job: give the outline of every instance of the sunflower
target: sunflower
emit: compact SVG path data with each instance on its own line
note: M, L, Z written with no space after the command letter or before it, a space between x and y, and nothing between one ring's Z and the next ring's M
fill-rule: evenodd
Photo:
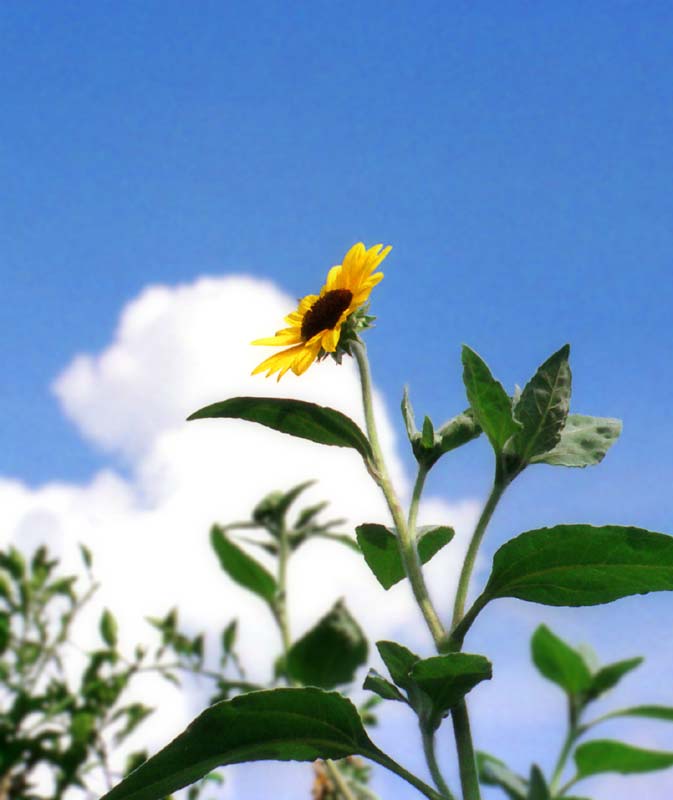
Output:
M364 243L357 243L347 252L342 263L331 268L319 295L308 295L299 301L297 309L284 318L289 327L280 330L272 337L253 341L252 345L277 346L290 346L284 350L269 357L255 368L251 374L266 372L266 378L278 371L278 380L290 369L297 375L303 374L316 359L327 354L337 354L344 324L366 303L373 288L383 277L383 273L374 271L391 250L391 246L383 247L380 243L366 250Z

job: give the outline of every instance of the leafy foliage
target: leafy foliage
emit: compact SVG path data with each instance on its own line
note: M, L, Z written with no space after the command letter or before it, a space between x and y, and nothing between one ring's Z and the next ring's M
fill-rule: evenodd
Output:
M553 606L580 606L606 603L626 596L673 589L673 537L638 528L610 525L597 527L583 524L569 524L529 531L504 544L495 554L491 575L484 591L484 600L500 597L512 597Z
M105 800L158 800L202 777L216 767L245 762L265 760L285 760L313 761L318 758L343 758L357 753L379 761L379 752L364 731L357 711L350 701L336 693L327 693L315 688L281 688L247 694L217 704L207 709L179 736L155 756L149 759L105 796Z
M354 448L367 462L372 456L371 447L367 438L357 425L349 418L340 412L330 408L298 400L277 398L249 397L236 397L204 407L191 415L188 420L215 418L233 418L256 422L272 429L321 444Z
M78 676L65 671L73 623L96 592L97 585L91 577L92 557L87 548L81 548L83 562L89 576L88 585L80 589L80 578L59 575L57 562L43 545L27 558L15 547L0 552L0 796L13 800L39 800L48 773L52 786L48 790L50 800L59 800L73 789L85 788L103 774L109 774L108 751L124 742L152 714L152 709L141 702L130 702L125 698L139 669L166 673L160 659L149 663L144 648L137 647L133 659L126 659L118 648L118 625L111 611L105 608L99 620L100 644L85 655L85 666ZM139 753L136 762L144 757Z
M373 523L365 523L356 528L357 540L366 562L381 585L387 590L406 577L405 570L399 548L397 537L393 531L385 526ZM419 559L425 565L437 552L450 542L454 535L454 530L447 526L427 526L419 529L416 545Z

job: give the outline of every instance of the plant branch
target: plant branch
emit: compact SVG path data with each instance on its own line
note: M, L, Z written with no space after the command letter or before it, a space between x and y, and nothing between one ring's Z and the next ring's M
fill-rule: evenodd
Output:
M428 731L422 730L422 738L425 757L434 782L442 797L448 800L454 800L454 797L444 779L437 762L435 748L435 740L434 733Z
M470 581L480 546L489 523L495 509L506 487L504 483L496 480L478 521L472 536L461 572L455 599L452 625L455 627L462 620Z

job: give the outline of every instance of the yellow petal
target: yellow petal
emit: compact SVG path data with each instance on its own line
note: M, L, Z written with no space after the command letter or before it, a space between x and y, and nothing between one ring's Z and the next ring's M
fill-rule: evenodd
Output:
M318 341L311 345L303 345L302 350L295 359L291 368L296 375L300 375L304 373L316 359L320 349L320 342Z
M342 269L342 265L336 265L329 270L325 284L321 295L325 292L341 288L340 283Z
M264 338L252 341L251 344L255 345L274 346L282 346L296 344L302 341L300 329L296 327L289 328L277 331L273 337Z
M279 370L283 370L283 374L290 368L297 356L304 346L303 343L274 354L259 364L251 373L253 375L265 372L267 377Z
M334 352L337 347L341 332L341 321L334 327L336 328L322 332L321 343L323 349L327 352Z

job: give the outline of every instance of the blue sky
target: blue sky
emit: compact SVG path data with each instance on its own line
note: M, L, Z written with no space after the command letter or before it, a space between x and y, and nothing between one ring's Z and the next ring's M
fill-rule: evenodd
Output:
M0 137L0 262L2 290L0 473L35 485L50 480L84 481L104 464L125 465L83 439L63 414L49 386L77 352L101 350L111 340L121 308L150 283L175 284L234 271L272 280L294 297L317 290L325 272L355 240L395 246L372 302L378 326L367 338L377 382L393 415L405 382L419 411L440 421L465 407L459 363L461 341L480 351L507 386L523 382L546 356L567 340L573 345L574 410L624 419L624 436L603 466L590 472L533 469L511 491L488 549L524 528L570 519L634 523L661 531L673 531L670 495L673 460L673 354L671 324L673 296L673 148L673 8L665 2L455 3L101 2L93 4L4 2L0 11L0 93L4 112ZM491 457L481 441L435 472L430 490L451 500L485 493ZM668 613L669 597L623 603L624 620ZM607 617L596 617L596 630L605 630Z

